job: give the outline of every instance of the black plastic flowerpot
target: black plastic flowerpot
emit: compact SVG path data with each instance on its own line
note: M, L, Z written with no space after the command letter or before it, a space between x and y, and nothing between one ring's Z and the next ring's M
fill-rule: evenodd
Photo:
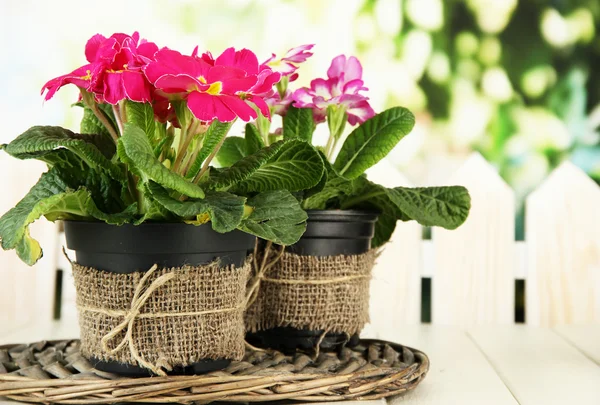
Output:
M180 267L185 265L196 266L210 263L218 259L221 266L233 265L240 268L254 248L255 237L240 231L234 231L223 234L213 231L209 225L195 226L182 223L147 223L137 226L127 224L120 226L109 225L102 222L65 221L64 225L67 247L75 251L76 261L79 265L103 270L110 273L127 274L137 272L145 272L155 264L160 268ZM95 369L127 376L140 377L151 375L150 371L145 368L113 361L102 361L93 357L89 359ZM231 363L228 359L203 359L185 367L174 367L170 374L200 374L225 368Z
M285 251L304 256L319 256L360 255L370 250L376 222L379 214L375 212L356 210L309 210L306 232L296 244L286 247ZM278 327L247 334L247 339L251 344L261 347L267 347L286 352L292 352L297 349L307 350L314 349L321 338L320 350L336 350L345 345L352 347L359 342L358 334L350 336L338 333L328 333L322 339L323 330L298 329L293 327Z

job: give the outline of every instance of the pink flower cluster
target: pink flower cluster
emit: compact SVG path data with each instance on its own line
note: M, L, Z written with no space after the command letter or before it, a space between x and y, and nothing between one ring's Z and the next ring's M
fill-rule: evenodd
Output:
M344 108L347 114L349 123L353 125L362 123L376 114L368 102L368 98L360 93L367 90L362 79L362 67L357 58L352 56L348 58L344 55L338 55L332 62L327 72L328 79L318 78L311 81L310 88L304 87L295 91L292 96L296 108L312 108L316 122L321 122L325 120L328 106L338 106Z
M329 106L335 106L343 109L351 125L363 122L375 114L362 92L366 90L362 78L362 67L357 58L340 55L334 59L327 73L328 79L314 79L309 88L301 88L292 93L286 86L298 78L298 65L306 61L312 54L313 44L302 45L288 50L286 54L279 58L274 54L263 63L259 63L256 55L248 49L237 50L229 48L215 58L208 51L200 55L197 48L189 56L168 48L160 49L155 43L143 40L136 31L131 35L117 33L107 38L99 34L94 35L86 44L85 53L88 63L72 72L48 81L42 88L46 100L52 98L58 89L67 84L73 84L92 94L97 102L115 105L124 100L153 104L156 118L162 122L170 119L177 126L171 102L175 100L185 100L190 110L198 120L209 122L216 119L225 123L238 118L247 121L258 118L258 112L269 118L272 113L284 115L292 102L295 107L313 109L315 120L320 123L325 120Z
M46 91L45 100L52 98L58 89L67 84L74 84L93 95L98 103L116 104L125 99L137 102L149 102L153 104L157 118L164 121L171 113L169 102L173 100L186 100L191 111L199 120L209 122L215 119L226 123L238 117L245 121L257 118L257 108L266 118L270 116L269 108L264 99L274 94L273 86L280 81L282 74L259 62L255 54L247 49L237 51L233 48L227 49L215 59L209 52L198 55L197 47L191 55L184 55L177 51L166 48L159 49L155 43L141 40L137 32L132 35L115 34L108 38L98 34L92 37L87 43L85 52L88 63L72 72L49 81L42 87L42 93Z

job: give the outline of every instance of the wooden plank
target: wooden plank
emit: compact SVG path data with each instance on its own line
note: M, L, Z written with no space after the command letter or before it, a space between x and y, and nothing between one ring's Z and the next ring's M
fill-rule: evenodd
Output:
M390 333L406 324L420 324L421 296L421 277L420 272L421 256L421 240L422 228L417 222L398 222L391 239L385 246L377 260L373 273L370 292L370 327L380 333ZM387 187L410 186L409 181L394 167L385 159L370 170L368 174L370 179Z
M555 327L554 330L560 335L588 357L600 365L600 324L591 324L587 325L560 325Z
M468 220L454 232L436 227L432 232L435 255L435 268L432 283L432 322L438 324L468 325L487 324L510 324L514 322L514 271L515 255L514 232L514 193L489 164L478 153L474 153L455 174L448 183L462 185L468 188L472 199L472 207Z
M459 404L516 405L517 401L513 397L510 392L480 351L463 331L454 327L431 325L421 325L419 326L408 326L392 335L380 335L381 338L394 341L423 351L429 356L431 363L430 371L420 385L413 391L401 396L388 400L390 405L454 405Z
M526 238L528 246L528 258L526 302L526 323L533 325L550 326L559 324L600 322L600 209L600 188L582 171L567 161L554 171L542 185L526 199Z
M530 327L522 325L513 327L493 326L483 326L470 329L469 334L489 360L521 405L584 404L600 404L600 367L551 330Z

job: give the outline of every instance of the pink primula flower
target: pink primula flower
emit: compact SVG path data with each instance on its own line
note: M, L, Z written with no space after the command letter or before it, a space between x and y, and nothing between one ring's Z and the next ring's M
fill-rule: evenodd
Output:
M196 48L190 57L164 47L156 53L154 62L149 63L144 69L145 75L161 93L171 98L186 98L190 110L199 120L208 121L215 119L224 122L231 121L238 117L245 121L257 118L257 112L249 103L255 104L264 116L269 117L269 109L263 98L271 91L273 85L280 80L281 75L264 66L259 65L256 55L247 49L236 51L230 47L215 59L208 53L198 56Z
M289 108L293 101L292 93L288 88L282 98L280 95L280 93L275 91L267 97L266 96L265 101L270 108L272 114L280 115L285 116Z
M352 125L364 122L376 114L368 102L368 98L359 92L368 90L362 80L362 66L356 57L347 58L344 54L333 59L328 72L328 79L317 78L312 81L310 88L300 88L293 93L294 106L300 108L312 108L316 122L321 122L325 120L328 106L333 105L344 107L348 117L348 122Z
M309 51L314 47L314 44L306 44L291 49L281 58L277 59L276 54L274 54L262 64L268 66L274 70L289 78L289 82L295 81L298 77L296 71L299 67L297 65L306 61L313 53Z
M152 100L153 88L143 74L142 67L152 60L154 55L158 50L157 44L139 39L139 35L136 31L133 35L117 33L107 38L98 33L88 40L85 50L86 58L89 63L77 69L71 73L51 80L43 86L42 93L46 90L45 100L51 99L58 89L67 84L73 84L93 93L98 101L115 104L124 99L140 102L148 102Z

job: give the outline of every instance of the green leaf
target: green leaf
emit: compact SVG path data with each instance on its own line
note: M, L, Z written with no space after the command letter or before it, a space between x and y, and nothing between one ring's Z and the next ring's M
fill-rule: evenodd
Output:
M290 106L286 114L283 118L283 135L284 139L292 139L296 138L310 143L312 141L312 137L315 127L312 109L308 108L297 108L293 106Z
M247 205L252 207L253 211L247 218L243 220L240 229L246 232L281 245L290 245L296 243L305 231L307 215L305 211L301 209L299 202L287 191L283 190L275 190L261 193L247 201Z
M407 109L400 107L394 107L374 116L352 131L344 143L333 166L341 176L351 179L356 178L387 155L396 145L399 141L411 131L415 122L413 114Z
M185 201L181 201L170 196L168 191L156 183L151 181L148 184L148 188L154 199L169 211L184 219L194 218L205 213L209 216L214 230L223 233L232 231L241 223L244 213L244 206L246 198L225 192L207 192L205 198L200 200L196 199L189 199Z
M471 203L470 196L466 188L459 186L449 186L447 187L424 187L414 188L398 187L387 190L390 200L405 214L409 217L426 226L439 226L448 229L454 229L461 225L466 219L469 213Z
M28 226L43 215L47 216L50 220L67 219L98 219L113 224L121 224L131 220L136 207L132 206L121 213L113 214L106 214L97 208L88 190L82 188L76 191L69 188L54 168L42 175L38 182L18 204L0 218L0 235L3 249L15 249L20 258L27 264L32 265L42 256L42 251L38 242L30 237Z
M247 155L246 150L246 142L244 138L231 136L233 137L227 137L218 152L216 158L221 167L228 167L232 166L237 162L243 159Z
M323 162L318 152L309 144L303 141L293 139L286 141L279 142L254 154L247 157L221 174L225 179L230 173L235 171L233 178L238 180L231 183L233 192L244 193L259 192L282 189L293 192L308 189L319 183L323 173ZM267 151L278 150L275 154L264 159L260 152Z
M67 149L76 155L90 167L105 172L113 178L121 181L125 179L125 174L121 167L111 162L110 158L115 154L115 148L110 139L100 135L76 134L65 128L54 126L35 126L30 128L7 145L3 145L4 150L12 156L21 159L36 159L47 161L47 156L59 149Z
M120 139L119 156L124 158L130 169L145 183L152 180L167 188L175 190L190 197L199 198L204 198L204 191L198 186L166 168L155 156L152 148L147 138L142 130L135 126L130 124L125 124L123 136Z
M153 140L155 135L156 127L154 116L154 111L151 104L147 103L138 103L130 101L127 101L125 105L125 111L128 123L136 126L142 130L150 140Z
M215 150L223 141L232 126L232 122L227 123L223 123L217 120L214 120L209 127L204 135L202 146L194 162L186 174L186 178L193 179L200 171L203 163Z
M247 155L256 153L259 150L265 146L262 138L259 133L258 129L255 125L251 123L247 123L245 127L245 133L246 153Z
M175 111L176 116L181 128L186 128L192 118L192 114L187 105L187 102L183 100L173 101L171 103Z

